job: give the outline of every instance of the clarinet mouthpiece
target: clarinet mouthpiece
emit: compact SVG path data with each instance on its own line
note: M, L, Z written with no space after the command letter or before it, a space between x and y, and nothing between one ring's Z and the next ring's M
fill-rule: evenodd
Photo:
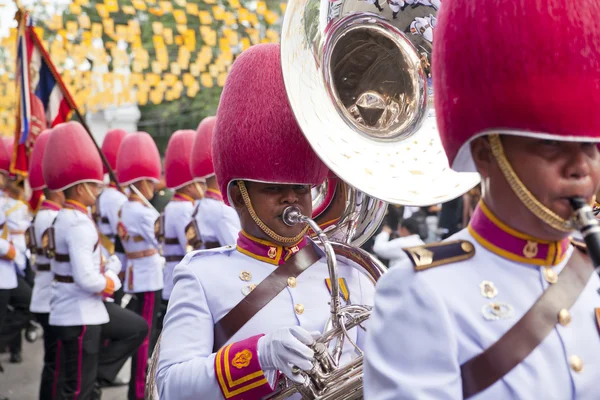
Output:
M574 210L578 210L588 205L584 199L580 197L571 197L573 198L569 198L569 201L571 206Z

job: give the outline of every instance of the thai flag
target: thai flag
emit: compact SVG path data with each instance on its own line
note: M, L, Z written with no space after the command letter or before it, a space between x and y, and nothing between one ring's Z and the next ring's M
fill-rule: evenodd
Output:
M17 81L19 85L19 104L17 120L18 124L15 137L11 167L11 173L27 177L28 158L37 137L43 130L68 120L70 112L74 107L74 103L35 31L30 16L25 13L20 19L17 47Z

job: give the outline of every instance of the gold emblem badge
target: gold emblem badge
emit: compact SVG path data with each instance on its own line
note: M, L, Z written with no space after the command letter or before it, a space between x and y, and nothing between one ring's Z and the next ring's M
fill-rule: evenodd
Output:
M291 249L292 254L294 254L298 252L299 251L299 247L297 246L293 246Z
M538 253L538 246L537 242L532 241L528 241L526 245L525 245L523 249L523 253L525 257L530 259L536 257Z
M269 258L274 259L276 257L277 251L276 247L270 247L267 254Z
M493 282L489 281L482 281L479 286L482 296L490 299L496 297L498 293L498 291Z
M497 302L487 304L482 307L482 314L485 319L490 321L504 319L508 318L512 316L514 312L514 310L512 306L506 303Z
M252 352L247 349L243 350L243 351L236 353L231 363L232 366L238 369L241 369L245 367L249 366L253 356L252 357Z
M241 272L240 272L239 276L242 281L246 281L246 282L251 280L252 278L252 276L250 272L248 271L243 271Z

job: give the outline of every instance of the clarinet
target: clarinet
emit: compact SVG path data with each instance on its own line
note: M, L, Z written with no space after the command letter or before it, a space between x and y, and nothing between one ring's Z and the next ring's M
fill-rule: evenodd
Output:
M581 233L588 249L588 253L595 268L596 267L600 266L600 224L594 215L592 207L582 198L570 198L569 200L572 208L574 209L574 216L573 220L576 227Z

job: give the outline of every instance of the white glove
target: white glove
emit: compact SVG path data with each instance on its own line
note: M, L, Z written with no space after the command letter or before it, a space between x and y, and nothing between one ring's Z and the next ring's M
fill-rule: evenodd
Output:
M119 274L121 271L122 265L120 259L115 255L111 255L113 256L110 256L106 263L105 267L105 271L111 271L115 273L115 274Z
M166 259L164 257L160 256L159 259L160 264L161 268L164 268L166 265Z
M121 281L116 273L111 270L107 270L106 272L105 270L104 276L112 280L114 284L114 292L118 291L122 286L122 285Z
M314 344L314 338L319 336L320 332L309 332L297 326L286 328L281 328L260 338L257 344L259 362L262 370L280 370L285 376L298 383L304 382L304 377L297 374L293 374L292 367L296 366L302 370L311 370L314 359L314 351L307 346Z

